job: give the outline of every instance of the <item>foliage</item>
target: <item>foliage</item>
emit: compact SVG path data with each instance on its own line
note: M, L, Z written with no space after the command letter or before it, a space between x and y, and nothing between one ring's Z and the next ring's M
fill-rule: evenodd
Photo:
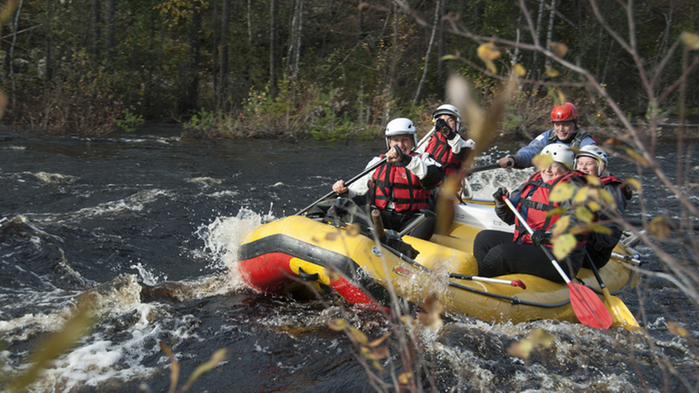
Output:
M128 133L132 133L136 131L135 126L139 125L144 123L144 119L143 116L135 114L130 112L128 108L124 110L124 119L116 119L115 122L116 126Z

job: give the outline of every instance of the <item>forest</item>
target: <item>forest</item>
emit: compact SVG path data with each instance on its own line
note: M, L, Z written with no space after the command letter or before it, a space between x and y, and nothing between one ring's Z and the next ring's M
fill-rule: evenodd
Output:
M551 106L564 99L577 103L585 127L604 127L612 112L603 98L612 98L627 118L641 121L655 109L661 120L699 115L699 84L682 43L682 32L694 39L699 21L699 3L689 0L602 1L538 0L412 0L408 1L306 0L42 0L6 0L3 11L1 88L7 99L3 122L36 132L54 134L104 135L120 128L129 132L146 120L182 122L191 137L279 137L342 140L375 136L390 119L404 115L425 126L433 109L447 99L444 85L449 75L462 75L469 82L472 98L487 107L497 87L516 66L521 74L517 94L510 96L499 127L502 133L530 136L545 125ZM688 75L684 87L665 90L684 75ZM587 82L591 74L605 92L601 94ZM619 39L630 41L634 51L628 52ZM648 88L660 96L659 100L649 99Z

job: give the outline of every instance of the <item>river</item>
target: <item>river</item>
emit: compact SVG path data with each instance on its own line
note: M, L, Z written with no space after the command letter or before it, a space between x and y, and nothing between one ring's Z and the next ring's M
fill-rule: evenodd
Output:
M283 392L350 392L375 391L348 337L329 328L327 323L341 315L374 340L392 330L380 314L341 303L260 295L244 285L235 270L238 241L261 221L293 214L329 191L335 179L348 179L360 172L371 157L385 151L382 141L340 144L254 140L184 142L179 136L183 129L170 125L151 125L134 134L115 134L100 138L56 137L0 132L0 336L1 386L7 389L7 378L26 370L30 356L46 336L61 329L76 302L89 294L96 317L92 330L54 362L29 389L35 392L76 392L167 391L170 385L170 362L158 343L170 346L181 367L179 386L218 349L225 348L229 358L195 382L190 391ZM696 391L699 373L696 340L699 330L695 304L669 281L644 274L638 287L619 295L643 326L645 332L630 332L623 329L598 330L581 325L546 320L527 323L488 323L462 315L446 315L442 328L421 334L419 351L430 376L421 375L420 386L427 391L587 391L631 392ZM649 215L677 211L677 203L648 171L612 157L612 172L622 178L641 175ZM511 188L526 178L526 172L497 170L472 175L472 184L478 195L488 197L499 183ZM542 330L554 340L548 348L535 348L527 359L510 355L507 348ZM661 143L657 154L673 178L677 143ZM644 270L663 271L662 264L647 247L639 246ZM507 145L490 148L476 163L486 164L516 147ZM688 185L696 190L699 174L699 154L693 154ZM402 369L393 344L391 362L383 364L388 371ZM636 196L629 209L629 217L638 218L641 213ZM662 247L680 257L683 249L667 241ZM679 326L689 332L683 337L670 327Z

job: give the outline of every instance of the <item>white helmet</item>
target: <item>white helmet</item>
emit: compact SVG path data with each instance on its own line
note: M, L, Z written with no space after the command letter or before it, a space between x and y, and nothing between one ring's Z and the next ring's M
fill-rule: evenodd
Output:
M408 134L412 134L414 141L413 149L417 148L417 131L415 126L411 120L406 118L397 118L390 121L387 125L385 133L386 141L387 148L390 149L389 137L394 136Z
M574 164L574 158L575 156L573 152L568 146L561 143L555 143L545 146L540 154L550 155L553 159L554 162L558 162L566 166L567 168L572 169Z
M589 157L597 160L598 168L598 176L602 175L606 169L608 165L608 161L607 154L603 149L596 145L587 145L579 149L578 153L576 154L575 163L577 169L577 159L580 157Z
M450 104L443 104L437 108L433 114L433 121L437 119L440 115L446 114L455 117L456 121L456 128L455 132L460 133L462 120L459 109L455 106Z

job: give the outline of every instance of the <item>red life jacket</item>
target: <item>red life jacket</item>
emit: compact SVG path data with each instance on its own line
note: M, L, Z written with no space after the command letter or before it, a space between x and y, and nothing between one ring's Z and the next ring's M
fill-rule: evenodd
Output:
M623 184L623 182L614 175L609 175L605 177L600 177L599 179L602 183L604 187L611 184L620 186L624 197L628 200L632 199L633 195L633 189L628 185Z
M442 165L445 176L449 176L457 172L461 168L461 163L457 157L453 154L451 146L448 143L445 135L441 132L435 132L431 138L424 152L431 154L434 159Z
M419 178L404 167L395 166L387 162L385 162L376 169L373 174L369 185L370 203L376 206L380 209L386 209L391 201L396 212L415 212L429 208L429 199L432 193L422 187ZM410 156L415 156L417 153L411 153Z
M579 173L572 171L555 178L549 183L543 181L540 171L534 174L526 182L516 202L516 208L521 214L524 219L533 230L540 229L548 231L559 219L560 215L547 216L548 211L560 206L560 202L553 202L549 200L549 193L559 182L568 182L575 177L579 177ZM521 225L518 219L515 220L514 243L532 243L531 238L525 227ZM579 241L576 248L582 247L585 243ZM550 244L545 246L552 247Z

